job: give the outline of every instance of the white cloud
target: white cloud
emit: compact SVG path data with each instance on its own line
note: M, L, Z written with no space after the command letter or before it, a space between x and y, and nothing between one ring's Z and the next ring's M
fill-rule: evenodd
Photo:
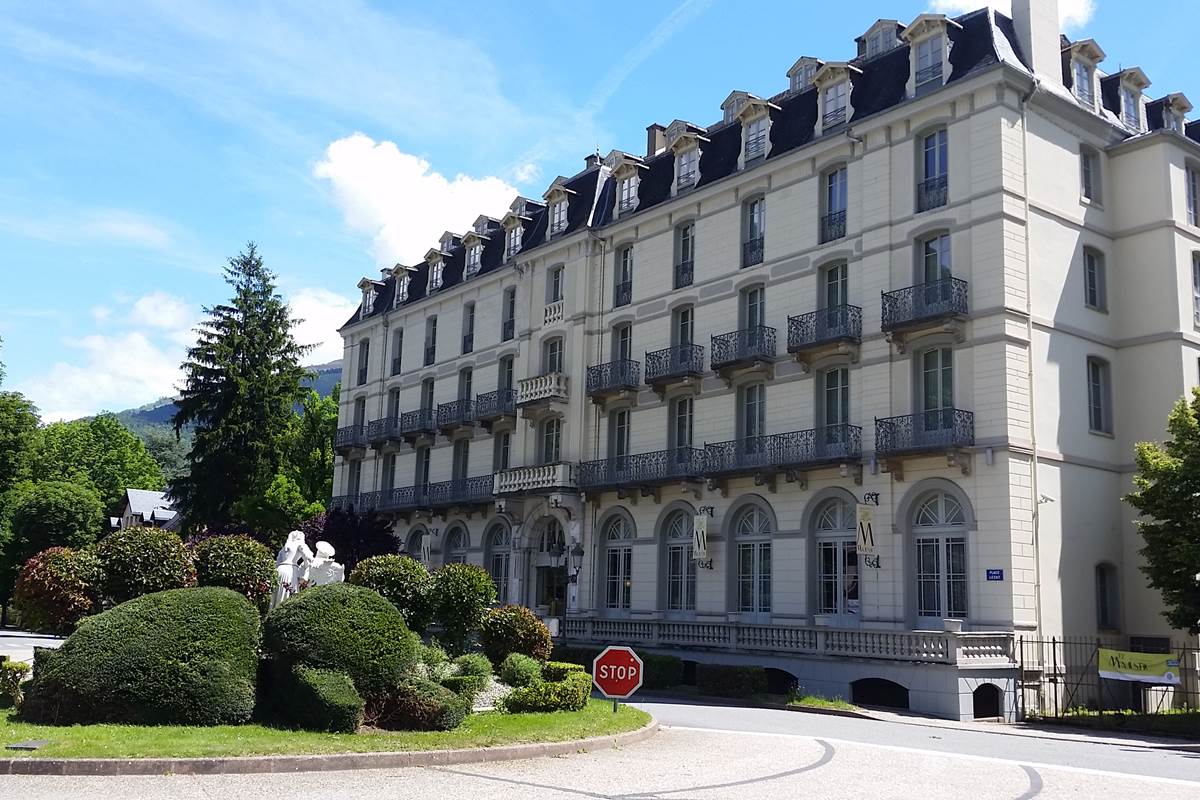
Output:
M288 300L293 317L302 321L294 330L294 335L298 343L315 347L306 358L306 364L321 364L341 359L343 354L343 342L336 330L346 322L357 307L357 302L322 288L304 288L293 293Z
M90 312L93 319L99 324L104 324L111 317L112 311L110 307L99 305L91 307Z
M79 209L67 211L56 210L42 211L32 216L0 215L0 229L25 237L61 244L83 245L100 243L130 246L145 249L163 251L172 245L172 237L165 223L135 212L117 209Z
M136 326L170 330L190 330L198 314L197 310L178 297L161 291L155 291L137 298L133 303L128 320Z
M328 180L349 228L373 236L373 253L379 264L390 265L398 261L409 263L419 260L444 230L464 231L479 214L501 216L518 193L517 189L497 177L473 177L460 174L451 179L433 170L427 160L401 151L390 141L377 142L363 134L357 133L331 143L313 172L316 177Z
M1095 14L1095 0L1058 0L1060 22L1065 29L1076 29L1087 24ZM932 0L932 10L939 13L953 14L964 13L978 9L985 4L976 0ZM1011 0L993 0L986 4L1000 11L1006 15L1011 15Z

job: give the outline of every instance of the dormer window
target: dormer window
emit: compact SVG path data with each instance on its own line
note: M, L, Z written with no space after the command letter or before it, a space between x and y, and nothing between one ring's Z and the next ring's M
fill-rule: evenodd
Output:
M897 25L895 21L889 20L880 20L866 35L865 51L864 55L869 58L876 56L894 49L899 43L897 36Z
M823 110L822 125L823 129L828 129L846 122L849 90L849 81L842 80L828 87L823 94Z
M924 89L943 85L943 63L944 41L942 34L938 34L919 41L916 46L916 60L915 89L918 94Z
M519 224L514 227L509 229L506 234L506 239L505 252L507 258L513 258L520 252L522 244L523 228Z
M567 208L568 204L566 199L561 199L552 203L550 207L550 218L549 231L551 235L562 233L567 228Z
M372 313L377 294L374 286L363 290L363 298L361 308L360 318L364 318Z
M410 278L407 274L397 278L396 300L396 304L407 302L409 298L409 290Z
M1164 127L1173 132L1183 134L1184 130L1185 119L1183 113L1169 107L1164 110Z
M789 89L794 92L802 91L808 88L812 83L817 71L820 66L820 62L814 59L803 59L795 65L789 75Z
M1121 88L1121 101L1122 119L1127 126L1136 130L1141 130L1140 93L1134 87L1124 84Z
M724 109L723 122L728 123L735 119L737 115L745 105L746 101L746 97L738 97Z
M620 212L628 212L633 210L637 207L639 177L636 172L626 177L621 179L619 185L619 195L618 208Z
M693 147L677 154L676 161L677 189L681 190L692 187L696 184L698 177L699 148Z
M1094 109L1095 105L1094 96L1094 67L1080 60L1074 60L1073 65L1073 91L1079 102L1089 108Z
M431 265L430 272L430 287L431 291L441 290L443 283L443 275L444 265L440 260L435 262Z
M453 237L448 235L442 238L440 242L440 249L442 252L449 253L453 245Z
M761 116L745 124L743 135L744 141L744 164L763 158L766 154L768 116Z
M466 256L466 277L470 278L478 274L481 266L481 257L482 245L475 244L468 248Z

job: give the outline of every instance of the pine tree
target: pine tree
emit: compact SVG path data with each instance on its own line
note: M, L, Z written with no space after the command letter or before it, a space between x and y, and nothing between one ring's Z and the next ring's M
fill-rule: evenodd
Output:
M299 361L310 349L295 342L291 331L298 322L276 291L274 274L265 267L253 241L244 252L229 260L224 277L235 293L229 303L203 309L208 317L199 325L197 344L189 349L183 368L187 377L172 420L177 435L188 424L195 426L192 446L188 456L188 474L171 484L171 494L190 529L205 525L222 525L234 521L233 506L244 498L263 493L283 465L294 406L302 397L301 381L309 375Z

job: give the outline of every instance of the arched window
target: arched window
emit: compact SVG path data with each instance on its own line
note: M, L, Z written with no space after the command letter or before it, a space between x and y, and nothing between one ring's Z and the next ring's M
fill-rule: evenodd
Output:
M965 619L968 614L966 538L965 534L966 522L963 508L957 499L945 491L935 491L923 497L916 507L912 523L914 537L916 576L916 600L918 625L939 628L943 618Z
M509 604L509 587L512 539L510 529L502 524L495 524L488 531L486 540L488 549L488 570L496 586L497 596L497 602L501 605Z
M771 610L771 545L772 525L767 513L756 505L749 505L734 519L733 530L736 546L738 611L745 615L769 615Z
M411 531L406 540L405 549L407 554L416 560L424 563L423 548L423 542L426 532L422 529Z
M817 587L816 614L837 616L839 625L856 625L860 609L858 560L856 549L854 508L843 499L833 498L821 503L814 516L814 532L816 545Z
M687 512L680 510L670 514L665 521L663 533L666 542L666 564L667 610L671 612L694 612L696 596L696 567L693 548L693 519Z
M1097 628L1101 630L1112 631L1120 629L1120 614L1117 570L1115 566L1110 563L1100 563L1095 569L1096 602L1097 606Z
M466 563L467 558L468 538L465 530L460 527L454 527L448 532L446 540L445 559L445 564L458 563Z
M608 610L629 611L631 600L632 539L633 532L625 517L617 515L611 518L605 525L603 531L603 540L605 544L605 561L606 565L605 586L605 605Z
M556 545L561 546L565 546L565 540L563 530L561 525L557 519L551 518L546 524L539 541L539 552L548 553L553 552Z

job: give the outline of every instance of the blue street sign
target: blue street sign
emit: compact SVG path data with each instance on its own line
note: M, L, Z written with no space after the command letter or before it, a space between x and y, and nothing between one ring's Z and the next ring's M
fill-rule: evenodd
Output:
M1004 569L986 569L986 581L1004 581Z

